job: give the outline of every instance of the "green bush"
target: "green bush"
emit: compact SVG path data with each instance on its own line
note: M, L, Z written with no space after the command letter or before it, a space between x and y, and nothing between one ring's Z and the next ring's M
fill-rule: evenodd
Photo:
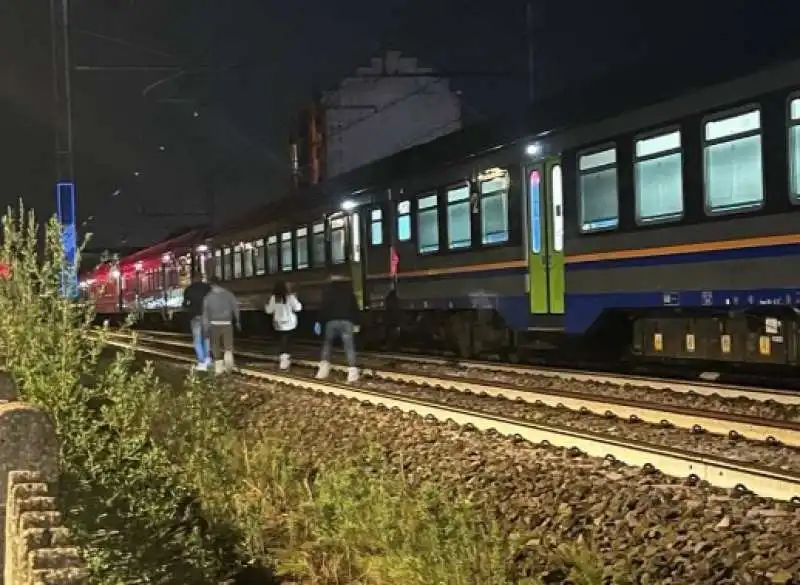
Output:
M0 260L8 265L13 278L0 282L0 349L6 368L18 382L24 398L45 407L54 420L60 442L62 497L68 523L84 552L95 583L218 583L230 569L217 541L181 516L194 491L182 481L169 443L154 440L154 422L162 419L162 405L171 399L168 386L159 381L151 367L135 368L131 351L107 355L104 335L93 328L94 312L91 304L66 300L60 296L60 276L65 265L62 251L60 225L52 219L40 235L33 214L22 209L16 214L10 210L3 220L3 243ZM175 436L191 425L169 428L165 435L174 445L179 442ZM192 411L184 413L184 421L201 420Z

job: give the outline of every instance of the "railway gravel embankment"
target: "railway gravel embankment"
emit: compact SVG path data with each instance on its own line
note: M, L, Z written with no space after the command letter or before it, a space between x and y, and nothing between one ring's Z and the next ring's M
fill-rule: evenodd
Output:
M787 584L800 577L800 508L795 505L717 489L626 466L606 460L586 457L567 450L538 446L494 433L480 433L451 424L422 419L418 416L273 384L246 383L234 379L228 384L242 424L277 430L318 460L355 454L371 446L378 449L395 469L412 482L428 480L454 485L462 496L480 504L501 523L504 531L527 534L527 544L514 561L549 583L563 583L567 577L549 563L550 555L560 544L584 541L593 545L605 563L607 576L629 577L631 581L646 584Z

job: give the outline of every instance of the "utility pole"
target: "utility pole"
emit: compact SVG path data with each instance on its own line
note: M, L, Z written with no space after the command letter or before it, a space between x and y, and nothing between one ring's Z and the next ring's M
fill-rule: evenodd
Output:
M77 281L77 236L74 173L70 65L68 0L50 0L52 56L54 99L54 119L56 170L56 203L57 215L62 227L62 239L66 268L62 277L62 295L69 298L75 298L78 292Z
M68 0L50 0L52 55L53 86L54 90L54 109L56 168L58 182L72 182L74 178L72 113L71 100L71 81L70 64Z

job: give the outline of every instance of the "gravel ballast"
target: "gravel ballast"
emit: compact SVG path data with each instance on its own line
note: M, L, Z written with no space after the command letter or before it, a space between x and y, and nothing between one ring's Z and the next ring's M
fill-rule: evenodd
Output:
M502 524L506 531L530 534L527 547L516 561L556 584L560 575L547 574L543 551L582 539L593 542L604 560L608 575L629 571L634 582L676 584L790 583L792 578L800 579L800 510L796 506L689 483L604 460L586 457L564 449L540 447L493 433L481 433L409 414L279 385L258 387L232 380L226 384L237 407L237 416L242 425L266 427L285 436L315 458L324 459L357 454L368 446L377 447L396 470L412 481L428 479L455 485L462 495L485 506Z

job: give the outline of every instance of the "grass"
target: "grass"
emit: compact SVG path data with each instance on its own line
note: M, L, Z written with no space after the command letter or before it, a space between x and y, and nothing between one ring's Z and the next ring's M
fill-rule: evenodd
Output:
M413 488L386 471L383 462L372 454L349 460L329 462L318 468L293 449L292 445L266 433L231 446L232 477L241 478L226 495L219 491L205 492L204 503L213 514L230 518L242 529L248 554L255 558L272 560L278 573L296 581L312 584L400 584L505 585L512 582L508 573L511 557L519 545L504 537L492 522L488 522L467 502L452 500L453 495L440 486L428 485Z

